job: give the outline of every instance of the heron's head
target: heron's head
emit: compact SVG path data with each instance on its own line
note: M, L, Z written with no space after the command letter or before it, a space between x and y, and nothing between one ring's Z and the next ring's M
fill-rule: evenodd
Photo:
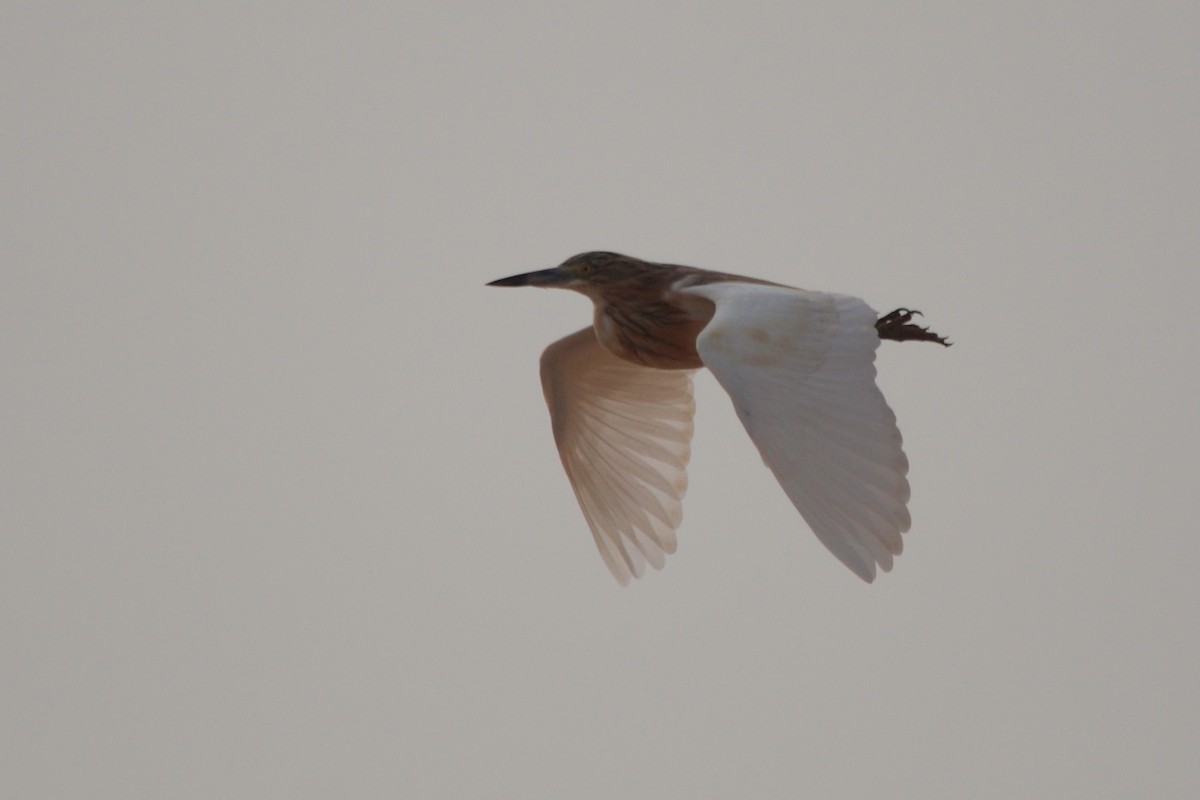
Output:
M554 268L517 275L490 282L488 286L529 286L572 289L586 293L589 289L641 284L650 275L657 272L656 265L631 257L611 252L595 251L573 256Z

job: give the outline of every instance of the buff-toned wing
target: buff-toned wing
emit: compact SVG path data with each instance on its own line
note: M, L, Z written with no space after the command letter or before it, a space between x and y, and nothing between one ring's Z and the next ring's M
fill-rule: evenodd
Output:
M694 408L690 370L657 370L619 360L599 343L591 326L551 344L541 356L541 379L561 460L606 566L623 586L644 573L646 562L661 570L666 555L676 551L676 530L682 518L681 502L687 487L686 467L689 460Z
M821 542L855 573L868 582L874 580L877 564L886 572L902 549L901 534L909 529L907 465L895 417L875 383L874 355L879 343L874 312L858 298L765 285L726 282L684 289L714 302L714 315L697 340L699 356L732 398L737 413L769 468Z

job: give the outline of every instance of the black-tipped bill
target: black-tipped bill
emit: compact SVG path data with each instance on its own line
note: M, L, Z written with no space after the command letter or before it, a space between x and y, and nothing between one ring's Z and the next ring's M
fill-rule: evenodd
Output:
M570 275L565 273L560 267L516 275L489 282L487 286L510 287L526 286L545 287L561 286L570 279Z

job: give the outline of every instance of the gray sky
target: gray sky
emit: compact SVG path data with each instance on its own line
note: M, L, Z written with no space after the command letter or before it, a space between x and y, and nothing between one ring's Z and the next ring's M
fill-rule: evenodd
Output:
M451 3L410 1L335 8L329 4L7 3L0 12L3 168L0 317L4 377L0 581L0 737L5 795L24 798L569 797L1185 798L1200 794L1200 651L1196 480L1200 472L1196 311L1200 202L1200 14L1195 3ZM664 570L622 591L605 571L557 461L536 373L540 349L590 319L586 300L564 293L487 289L486 280L553 264L586 249L605 249L859 295L881 311L916 306L956 347L883 344L879 377L907 439L914 525L895 570L868 587L822 549L766 470L711 375L699 378L697 431L680 549Z

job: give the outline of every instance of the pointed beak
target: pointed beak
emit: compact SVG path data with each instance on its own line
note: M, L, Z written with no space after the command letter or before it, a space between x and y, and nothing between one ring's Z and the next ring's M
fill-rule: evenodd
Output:
M510 287L524 286L545 287L553 287L564 286L572 277L559 267L516 275L489 282L487 286Z

